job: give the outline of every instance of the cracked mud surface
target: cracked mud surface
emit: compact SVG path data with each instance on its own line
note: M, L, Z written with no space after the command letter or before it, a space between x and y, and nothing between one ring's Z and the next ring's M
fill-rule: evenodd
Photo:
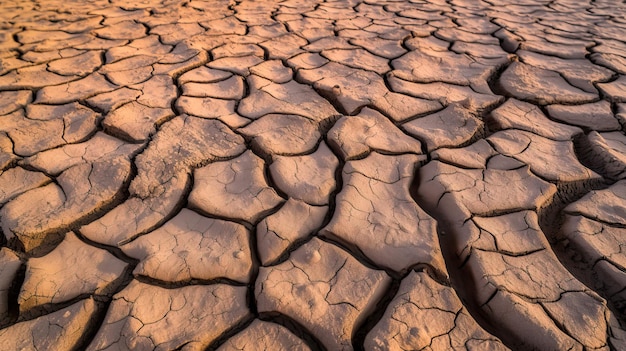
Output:
M626 340L626 5L618 1L471 1L467 0L225 1L46 1L2 1L0 14L0 350L625 350Z

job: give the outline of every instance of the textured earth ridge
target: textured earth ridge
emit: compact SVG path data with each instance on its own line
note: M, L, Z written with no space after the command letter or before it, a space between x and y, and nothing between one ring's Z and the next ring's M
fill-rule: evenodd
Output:
M9 0L0 2L0 351L31 350L557 350L626 350L626 0L526 0L145 0L139 1Z

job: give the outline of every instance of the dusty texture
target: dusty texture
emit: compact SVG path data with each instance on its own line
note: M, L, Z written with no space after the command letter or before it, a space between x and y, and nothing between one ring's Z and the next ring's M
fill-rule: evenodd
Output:
M255 296L258 302L258 310L264 312L279 312L289 316L305 326L329 349L352 349L350 341L356 327L373 308L382 295L390 279L384 272L370 269L364 266L346 252L332 245L315 238L291 254L289 260L279 265L260 269L255 288Z
M328 141L332 147L340 151L341 156L346 160L364 156L371 151L379 151L387 153L412 153L421 154L422 151L420 142L403 134L401 130L394 126L385 116L374 110L365 107L357 116L346 116L341 118L328 133Z
M6 351L15 350L70 350L74 349L81 343L83 334L91 320L95 317L97 310L96 304L93 299L89 298L78 302L68 307L38 318L14 324L4 329L0 330L0 337L3 341L0 350Z
M251 351L255 350L266 351L309 351L310 349L305 343L294 335L287 329L277 324L255 320L253 323L241 332L228 340L227 343L221 346L217 351Z
M127 264L106 251L86 244L79 240L72 232L66 234L65 239L50 253L42 257L30 259L26 266L25 278L18 297L18 303L22 312L26 311L31 308L46 304L54 304L69 301L79 296L88 294L105 295L115 291L121 282L121 278Z
M420 1L230 0L107 1L9 0L0 2L0 350L548 350L626 350L626 40L625 5L619 1L512 1L424 0Z
M508 350L503 344L486 332L474 321L452 289L435 281L423 272L411 272L403 281L397 294L387 308L381 320L367 336L365 342L366 350L439 350L452 349L456 350L471 349Z
M312 206L307 204L302 201L289 198L277 212L263 219L257 226L256 234L257 246L259 253L259 259L265 266L277 259L290 247L300 240L307 238L307 236L313 234L322 225L325 216L328 210L328 206Z
M176 289L165 289L134 281L123 290L115 295L101 328L96 335L87 350L105 350L143 349L166 350L183 347L187 350L201 350L208 345L227 329L237 324L249 314L245 305L245 288L219 284L208 286L189 286Z
M188 281L192 279L210 280L220 278L225 278L242 282L248 281L252 265L249 246L248 231L241 224L214 219L206 218L188 209L183 209L178 215L156 230L143 236L132 242L121 247L125 254L140 261L134 271L134 275L141 275L168 282Z
M442 147L461 146L482 133L483 123L478 119L468 110L456 105L450 105L442 111L420 118L404 124L403 127L408 133L417 139L424 141L429 152Z
M344 189L337 196L336 211L331 221L320 233L326 237L336 237L356 246L373 261L385 268L402 271L416 264L427 264L441 272L445 271L443 259L438 248L435 228L436 222L418 206L410 196L408 189L420 158L414 155L386 156L377 153L373 153L363 160L347 162L342 174Z
M233 160L213 163L196 170L194 188L189 195L189 205L210 214L243 220L251 223L255 222L268 211L281 203L281 199L273 188L268 185L264 176L264 161L250 151L246 152Z
M325 205L329 203L329 195L335 190L336 182L334 177L335 171L339 164L338 160L326 144L322 142L314 153L302 156L277 156L269 168L273 180L277 188L283 192L288 196L305 202L312 205Z

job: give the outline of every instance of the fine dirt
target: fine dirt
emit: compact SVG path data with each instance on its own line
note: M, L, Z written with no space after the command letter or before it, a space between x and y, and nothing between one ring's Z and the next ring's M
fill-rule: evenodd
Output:
M41 350L626 350L626 5L623 1L357 0L267 0L21 1L0 1L0 351Z

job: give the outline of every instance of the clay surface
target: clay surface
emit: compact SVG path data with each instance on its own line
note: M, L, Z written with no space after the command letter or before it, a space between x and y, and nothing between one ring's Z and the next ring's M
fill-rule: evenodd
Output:
M399 350L556 350L626 350L626 5L621 1L317 0L180 0L106 1L12 0L0 2L0 350Z

